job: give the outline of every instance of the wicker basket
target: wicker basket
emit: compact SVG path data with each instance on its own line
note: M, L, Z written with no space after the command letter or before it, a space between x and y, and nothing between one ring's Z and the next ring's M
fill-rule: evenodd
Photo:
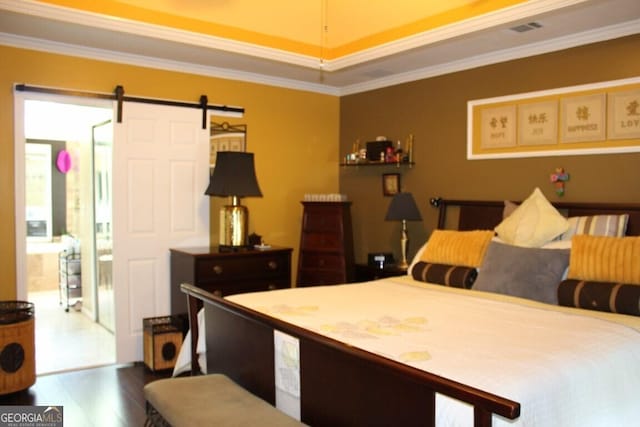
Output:
M0 395L23 390L34 384L36 379L35 370L35 347L34 324L34 304L22 301L0 301Z

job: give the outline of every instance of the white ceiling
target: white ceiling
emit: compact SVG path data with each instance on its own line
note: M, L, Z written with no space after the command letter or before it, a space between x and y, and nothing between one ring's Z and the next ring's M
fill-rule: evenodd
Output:
M534 0L516 7L442 27L324 63L321 68L319 59L292 53L175 29L125 20L23 0L0 0L0 44L154 67L256 82L338 95L354 93L507 60L553 51L584 44L640 33L640 0ZM533 22L539 23L541 28L520 33L509 28Z

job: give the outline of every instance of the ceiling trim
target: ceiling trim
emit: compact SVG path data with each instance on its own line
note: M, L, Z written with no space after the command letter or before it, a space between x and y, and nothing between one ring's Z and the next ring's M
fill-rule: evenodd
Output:
M356 84L344 87L340 91L340 95L348 95L423 79L507 61L519 59L566 49L588 44L600 42L637 34L640 27L640 19L599 29L575 34L541 42L493 52L444 64L392 75L377 79L373 79L361 84Z
M220 50L272 60L310 68L318 68L319 59L318 58L238 41L152 24L121 18L117 18L92 12L83 11L56 5L41 3L29 0L16 1L12 0L0 0L0 8L13 12L76 24L81 23L86 26L164 40Z
M317 84L259 74L182 62L79 46L4 33L0 33L0 44L20 48L124 64L233 80L312 92L336 96L348 95L433 77L459 71L551 52L578 46L637 34L640 27L640 19L616 25L510 49L494 52L444 64L371 80L361 84L356 84L340 88L318 83Z
M325 69L329 71L335 71L362 63L382 58L390 55L453 38L463 36L467 34L527 18L531 16L548 12L581 3L586 0L539 0L509 7L496 11L463 20L390 42L331 60L326 62Z
M40 51L47 53L65 55L83 58L170 71L199 75L216 78L254 83L326 94L330 95L339 96L341 91L337 88L320 84L316 84L289 79L279 78L256 73L252 73L222 68L156 58L147 56L137 55L95 48L91 48L5 33L0 33L0 45L4 45L19 48Z
M636 20L545 41L475 56L443 64L369 80L363 83L337 87L322 83L321 73L327 73L383 56L413 47L454 37L460 29L448 26L394 42L403 46L395 47L388 44L353 55L330 61L320 71L318 59L272 49L267 59L285 62L296 56L297 65L318 70L320 81L316 83L192 63L162 59L148 56L87 47L4 33L0 33L0 44L46 52L166 70L314 92L337 96L352 94L506 61L635 34L639 32L640 20ZM229 51L253 56L250 52L265 54L266 49L261 47L178 30L169 31L163 27L106 17L102 15L84 12L80 16L77 10L26 0L0 0L0 9L57 20L104 28L111 31L118 30L134 34L209 48L213 39L224 44ZM507 8L498 16L507 21L518 20L518 14L539 14L553 9L552 4L558 8L580 3L585 0L540 0L531 2L538 8L525 11L519 5ZM467 20L463 23L467 28L467 33L496 25L496 21L486 21L488 14L480 18ZM413 40L431 36L430 42ZM238 52L239 44L248 50ZM512 14L508 20L506 13Z
M314 69L319 69L321 58L205 34L127 19L30 0L0 0L0 8L14 12L76 24L80 22L84 25L113 31L126 33L237 53ZM537 0L515 5L433 29L411 36L332 59L323 58L322 63L323 69L328 72L334 71L440 41L464 35L481 30L581 3L589 0Z

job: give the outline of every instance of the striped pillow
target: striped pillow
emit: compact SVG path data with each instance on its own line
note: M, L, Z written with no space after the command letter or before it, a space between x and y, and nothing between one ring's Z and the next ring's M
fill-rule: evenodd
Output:
M618 313L640 316L640 286L631 284L626 284L610 282L604 282L582 281L573 279L569 279L561 282L558 287L558 304L564 306L582 308L584 309Z
M416 280L429 283L440 284L453 287L469 289L471 288L477 276L477 272L476 268L471 267L444 265L446 264L435 264L422 261L416 263L412 271L412 277Z
M629 216L627 213L622 215L604 215L586 216L572 217L568 218L569 223L569 227L567 231L561 235L559 240L571 240L574 235L582 235L620 237L624 237L626 233L627 224Z

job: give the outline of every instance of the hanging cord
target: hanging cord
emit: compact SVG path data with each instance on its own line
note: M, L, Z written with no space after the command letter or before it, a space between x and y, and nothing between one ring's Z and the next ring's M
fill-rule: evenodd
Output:
M321 11L320 40L320 60L319 64L320 78L320 82L324 82L325 62L326 48L328 29L327 15L328 13L328 0L321 0Z

